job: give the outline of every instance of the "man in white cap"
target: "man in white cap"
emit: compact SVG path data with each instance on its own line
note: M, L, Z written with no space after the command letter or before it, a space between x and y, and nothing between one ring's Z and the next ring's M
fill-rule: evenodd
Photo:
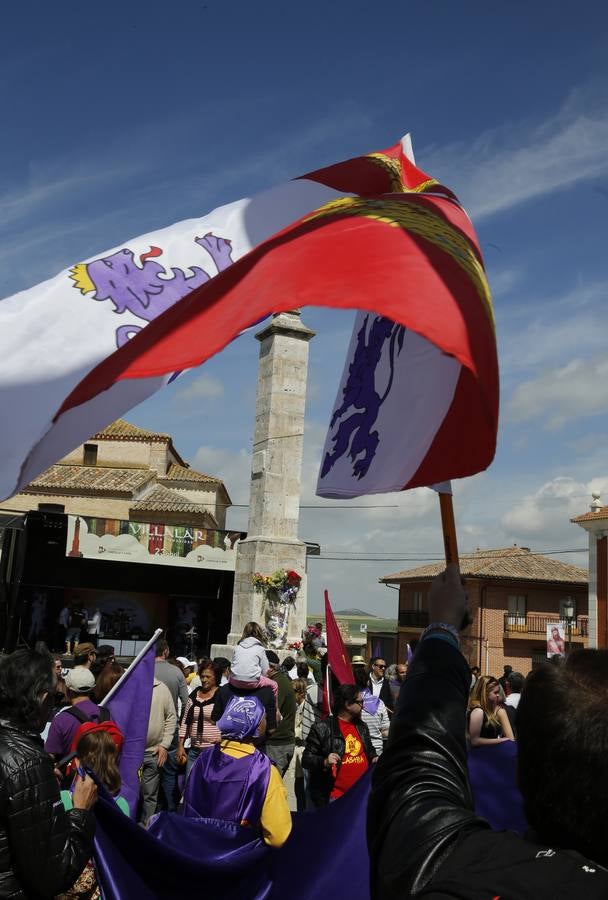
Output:
M176 659L182 666L184 670L184 676L187 684L190 690L194 689L192 682L197 674L198 664L196 660L188 660L188 657L181 656Z
M106 710L100 707L89 698L95 685L95 679L90 670L82 665L69 669L65 677L65 684L70 707L57 714L51 723L45 745L45 750L58 760L70 753L73 738L81 724L90 721L96 722L108 720L109 716Z

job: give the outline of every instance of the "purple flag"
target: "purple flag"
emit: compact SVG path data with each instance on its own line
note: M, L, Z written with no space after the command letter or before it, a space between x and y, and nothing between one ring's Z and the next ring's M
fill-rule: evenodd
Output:
M471 748L468 757L468 772L475 805L475 813L488 821L493 830L513 830L523 835L528 828L523 806L523 799L517 784L517 743L510 741L494 745L489 745Z
M124 737L124 741L119 765L122 780L121 795L127 800L132 818L136 813L140 790L138 773L143 761L148 728L154 675L155 653L154 638L149 645L131 665L102 703L108 710L112 719L119 727Z

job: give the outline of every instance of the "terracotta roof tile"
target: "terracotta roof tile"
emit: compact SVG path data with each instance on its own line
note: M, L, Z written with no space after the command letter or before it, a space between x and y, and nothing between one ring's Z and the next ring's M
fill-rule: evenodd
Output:
M206 483L223 484L222 479L206 474L198 472L192 469L188 465L184 466L175 464L171 464L167 472L164 476L159 477L159 482L168 481L180 481Z
M574 523L578 523L596 520L601 520L608 519L608 507L604 506L596 510L588 512L571 519L570 521Z
M124 439L148 441L152 440L157 441L168 442L172 440L169 434L152 432L134 425L123 419L117 419L99 432L93 435L91 439Z
M588 584L588 575L585 569L547 557L535 554L528 548L519 547L512 547L492 550L479 550L460 558L461 573L466 577L490 579L514 579L530 581ZM424 580L433 577L445 568L445 563L435 563L384 576L378 580L384 583Z
M214 516L204 504L195 503L175 491L172 491L161 485L156 485L147 495L141 498L133 504L132 509L145 511L174 512L202 514L206 513L215 521Z
M57 464L52 466L31 482L23 491L33 493L42 490L53 490L83 493L97 493L118 492L131 494L135 491L154 479L155 473L149 469L116 468Z

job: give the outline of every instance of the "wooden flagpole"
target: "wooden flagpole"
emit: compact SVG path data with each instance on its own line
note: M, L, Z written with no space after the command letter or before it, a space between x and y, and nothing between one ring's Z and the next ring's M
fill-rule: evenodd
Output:
M454 562L459 568L459 557L456 530L452 497L452 493L445 493L439 492L439 499L446 565Z

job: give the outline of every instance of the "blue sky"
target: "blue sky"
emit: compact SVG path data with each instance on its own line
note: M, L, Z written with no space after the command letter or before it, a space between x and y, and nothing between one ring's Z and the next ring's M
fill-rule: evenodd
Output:
M455 503L461 550L519 543L543 551L586 547L586 535L567 520L588 507L592 488L608 493L605 412L608 406L606 220L608 212L608 12L600 2L481 3L476 1L364 3L192 2L106 2L102 7L65 0L55 4L25 2L6 6L0 62L0 297L28 287L69 265L136 235L196 215L322 165L390 145L409 129L419 165L455 190L475 222L485 255L496 307L502 380L499 450L490 471L456 485ZM404 557L439 557L441 546L436 497L427 490L372 499L368 510L302 509L301 538L321 543L326 556L373 555L377 561L310 560L309 609L318 610L326 586L336 608L355 605L383 615L395 612L395 594L377 584L377 577L416 564ZM180 451L198 468L223 476L237 508L230 512L230 525L245 528L258 344L249 335L130 414L135 424L171 432ZM302 317L318 333L311 345L302 504L324 506L313 495L320 450L352 323L351 314L308 309ZM586 566L585 553L559 557Z

